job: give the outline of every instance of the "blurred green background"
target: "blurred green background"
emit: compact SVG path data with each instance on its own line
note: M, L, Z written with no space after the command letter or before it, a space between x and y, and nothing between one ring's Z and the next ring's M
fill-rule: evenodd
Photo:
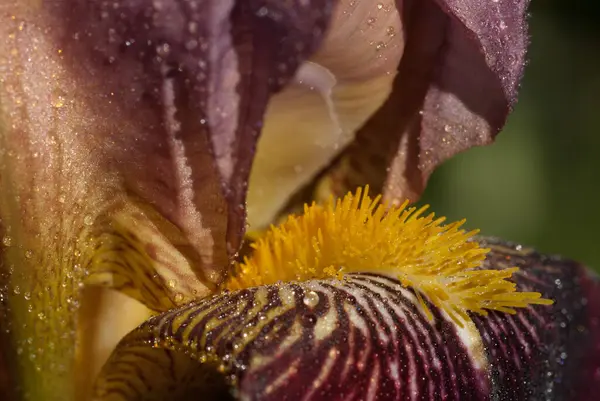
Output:
M533 0L530 10L531 44L529 56L530 60L521 89L520 99L505 129L491 146L473 149L450 160L437 170L432 177L423 200L431 204L436 212L454 219L466 217L468 226L480 228L485 235L493 235L525 244L547 253L555 253L579 260L600 271L600 102L600 1Z

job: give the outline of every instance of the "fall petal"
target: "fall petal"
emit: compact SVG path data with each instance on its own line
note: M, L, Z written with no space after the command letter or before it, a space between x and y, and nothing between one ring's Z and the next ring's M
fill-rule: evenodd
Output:
M403 1L401 14L406 38L406 45L392 94L382 107L357 134L357 138L340 163L331 170L333 181L332 191L337 193L368 183L372 184L390 200L417 199L435 167L453 155L471 147L490 143L503 126L507 116L516 100L517 87L523 70L527 45L526 16L527 1L500 0L496 2L428 0L424 1Z
M244 171L251 159L253 139L270 93L278 89L318 42L330 12L327 0L307 8L302 1L281 6L267 1L240 4L233 1L194 1L176 2L125 1L117 3L79 1L33 2L12 0L0 10L0 174L0 263L3 289L2 328L10 331L2 345L2 360L11 364L10 381L18 397L26 395L34 399L71 399L78 311L82 285L102 285L118 289L156 310L164 310L189 299L208 294L221 281L242 234L243 214L231 203L244 194ZM285 62L290 71L263 91L280 62ZM278 38L265 54L258 55L254 41ZM249 147L234 147L243 142ZM262 93L254 99L251 92Z
M343 0L337 4L328 33L321 47L297 72L294 81L270 101L252 169L248 197L248 221L251 229L260 229L269 225L298 190L311 182L354 138L356 132L388 97L404 47L404 37L399 12L393 5L369 1L355 1Z
M579 264L541 255L523 247L490 239L481 239L483 244L492 248L484 267L501 269L516 264L522 269L517 278L518 288L539 291L556 300L555 306L522 308L514 315L492 312L486 317L474 317L475 325L460 328L434 309L434 322L427 319L413 294L402 287L397 280L374 274L351 274L344 280L322 280L257 287L218 296L171 311L151 319L125 338L104 368L96 387L96 400L139 400L152 395L153 399L183 400L201 393L208 399L296 400L423 399L435 400L539 399L581 399L600 388L600 381L591 378L588 366L597 366L599 354L597 347L597 279Z

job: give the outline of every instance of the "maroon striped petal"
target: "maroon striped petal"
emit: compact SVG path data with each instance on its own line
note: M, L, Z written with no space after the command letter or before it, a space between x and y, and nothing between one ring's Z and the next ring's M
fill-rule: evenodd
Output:
M496 384L500 399L592 400L600 390L600 282L595 274L580 264L554 256L542 255L528 248L494 239L488 238L480 242L482 246L493 248L486 262L486 268L503 268L517 265L523 270L514 276L518 286L523 292L534 289L557 302L552 308L528 308L520 311L515 315L492 313L487 317L473 316L480 333L491 363L491 378Z
M494 248L485 266L500 269L517 264L524 269L517 280L519 288L541 292L557 301L552 307L529 307L514 315L492 313L486 317L474 316L474 324L461 329L435 309L433 322L426 318L412 292L405 289L395 279L373 274L351 274L344 281L326 280L265 286L222 295L183 307L153 318L125 338L104 368L96 388L96 400L141 400L151 393L159 399L183 400L185 395L196 394L211 399L270 400L461 400L517 399L578 400L600 389L600 381L589 376L592 367L599 369L597 300L587 299L598 290L599 283L579 264L541 255L514 245L483 239L484 245Z

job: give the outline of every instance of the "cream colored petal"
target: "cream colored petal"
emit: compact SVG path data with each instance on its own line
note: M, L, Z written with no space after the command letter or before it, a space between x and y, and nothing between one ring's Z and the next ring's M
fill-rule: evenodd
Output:
M274 215L300 185L307 182L314 174L328 162L330 156L351 138L343 133L337 118L337 114L332 103L332 89L335 84L335 79L329 71L314 63L309 63L302 66L293 84L274 97L267 110L266 121L253 165L247 201L248 223L251 229L258 229L271 223Z
M333 23L323 46L297 73L294 83L272 98L269 104L251 175L247 204L250 229L260 230L270 224L296 191L307 184L343 150L354 138L354 134L385 101L389 95L404 48L404 43L399 13L392 2L362 1L341 1L336 10Z
M99 287L89 286L84 289L81 299L81 305L78 315L76 368L77 376L75 381L76 391L75 400L84 401L90 398L90 391L97 375L119 341L127 334L151 316L151 311L138 301L115 290Z
M324 44L311 60L323 65L333 73L340 82L368 80L377 76L395 73L404 50L404 34L399 11L403 1L385 0L342 0L338 4L333 21Z

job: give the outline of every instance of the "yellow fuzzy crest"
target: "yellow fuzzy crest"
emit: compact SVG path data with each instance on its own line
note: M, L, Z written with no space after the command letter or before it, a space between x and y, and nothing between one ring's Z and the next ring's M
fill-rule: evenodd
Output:
M468 311L486 315L486 309L514 313L514 308L525 307L530 304L552 304L551 300L542 299L538 292L518 292L514 283L508 280L518 268L498 270L482 270L481 266L489 249L481 248L477 242L469 240L478 230L466 232L460 228L465 220L444 225L445 217L435 218L434 213L424 214L428 207L408 207L408 201L398 207L388 207L380 202L380 196L370 199L367 186L364 193L359 189L354 196L350 193L336 202L332 200L325 205L306 205L303 216L290 216L285 223L273 227L253 244L254 253L238 265L236 271L226 284L226 288L233 290L288 281L304 281L312 279L341 278L347 273L379 273L398 278L402 285L413 290L428 317L432 316L423 298L444 311L459 324L469 320Z

